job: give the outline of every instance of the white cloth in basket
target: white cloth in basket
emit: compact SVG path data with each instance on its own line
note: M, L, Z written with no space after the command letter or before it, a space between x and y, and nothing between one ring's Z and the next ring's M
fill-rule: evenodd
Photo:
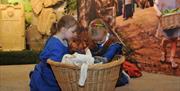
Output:
M86 54L81 54L75 53L72 55L68 54L64 55L62 59L62 63L73 64L79 66L81 66L80 74L79 83L77 83L81 86L84 86L85 82L87 77L88 65L94 64L94 58L93 58L91 53L89 49L87 49L86 52Z

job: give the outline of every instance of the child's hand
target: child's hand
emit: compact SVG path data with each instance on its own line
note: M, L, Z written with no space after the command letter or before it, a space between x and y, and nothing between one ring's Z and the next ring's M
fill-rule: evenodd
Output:
M89 49L87 46L85 49L85 51L86 53Z
M86 55L92 56L92 54L89 48L87 47L85 50Z
M94 63L108 63L108 62L107 58L99 56L96 56L94 57L95 61Z

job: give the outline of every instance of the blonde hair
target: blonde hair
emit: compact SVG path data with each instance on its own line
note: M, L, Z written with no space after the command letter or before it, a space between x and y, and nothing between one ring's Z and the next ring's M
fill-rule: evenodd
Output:
M88 31L91 36L95 36L98 32L98 31L102 31L106 33L108 33L110 30L108 26L102 19L98 18L99 19L96 19L90 22L89 26L88 29L89 27Z

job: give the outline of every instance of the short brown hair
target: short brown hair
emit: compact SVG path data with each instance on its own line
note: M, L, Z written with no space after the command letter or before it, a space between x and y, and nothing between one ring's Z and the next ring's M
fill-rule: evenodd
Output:
M78 23L73 16L67 15L64 16L58 21L52 24L51 31L51 35L54 35L55 34L63 27L68 29L76 25L77 26L77 30L78 30L78 26L79 24Z

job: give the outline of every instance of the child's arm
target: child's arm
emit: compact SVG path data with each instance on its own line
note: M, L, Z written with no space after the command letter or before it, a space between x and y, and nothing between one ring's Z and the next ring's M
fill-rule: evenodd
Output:
M62 51L63 50L56 49L54 49L50 51L51 53L49 57L49 59L50 59L57 62L61 62L62 60L62 58L64 55Z
M157 15L158 16L160 17L162 14L158 6L159 6L159 2L160 1L156 0L154 6L155 11L156 9Z
M60 45L53 45L55 44L51 45L53 44L48 44L48 47L43 50L40 55L40 60L45 62L46 63L48 58L49 59L50 59L54 61L61 62L62 58L64 55L62 48Z
M109 47L107 51L103 56L104 57L108 59L108 61L112 60L114 56L120 52L122 52L122 44L116 43L113 44Z

